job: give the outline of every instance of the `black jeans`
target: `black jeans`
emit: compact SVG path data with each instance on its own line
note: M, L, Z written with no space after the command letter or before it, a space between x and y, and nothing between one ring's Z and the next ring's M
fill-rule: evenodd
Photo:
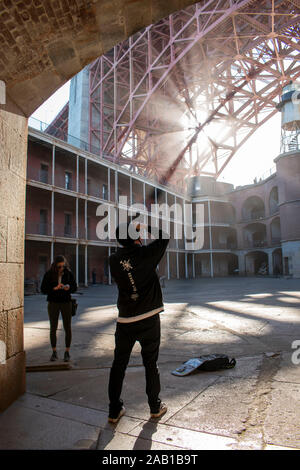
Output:
M131 323L117 323L115 335L115 343L114 360L111 368L108 388L110 404L109 408L111 413L118 413L122 407L123 401L120 399L125 372L127 367L132 349L136 341L139 341L141 345L141 353L145 369L146 383L146 392L151 412L157 412L159 407L160 401L159 397L160 389L160 380L157 362L159 352L160 338L160 320L159 313L149 318Z
M56 333L58 324L59 314L61 311L63 321L63 325L65 332L65 342L66 348L69 348L71 344L72 334L71 330L72 310L72 301L68 302L48 302L48 314L50 322L50 340L52 348L56 348Z

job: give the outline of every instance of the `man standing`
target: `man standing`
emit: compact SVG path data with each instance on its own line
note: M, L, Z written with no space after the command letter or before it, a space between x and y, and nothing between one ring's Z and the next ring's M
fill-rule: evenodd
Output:
M147 245L143 246L140 237L136 240L131 234L132 224L121 224L116 231L116 237L121 246L109 259L112 276L117 284L119 293L117 305L119 312L116 326L114 359L110 373L109 386L109 422L116 423L125 412L121 397L122 385L132 349L136 341L140 341L143 363L145 368L146 384L146 392L150 409L150 414L153 419L162 416L167 410L167 406L159 399L160 387L160 378L157 363L160 341L160 318L159 313L164 310L160 284L156 272L156 268L166 250L170 237L158 229L158 238ZM151 225L146 228L151 234ZM141 227L136 225L137 232Z

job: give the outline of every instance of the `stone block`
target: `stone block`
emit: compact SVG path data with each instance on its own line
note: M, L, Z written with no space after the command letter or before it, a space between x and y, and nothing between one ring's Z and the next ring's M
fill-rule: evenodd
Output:
M4 410L14 401L21 395L25 392L25 352L22 352L8 359L5 364L0 365L0 412Z
M24 347L23 336L23 310L21 307L20 309L12 310L7 313L7 352L8 358L18 353L23 351Z
M23 306L24 284L24 268L23 264L11 263L0 263L0 277L1 281L0 286L0 312L4 310L9 310L18 308Z
M5 216L0 215L0 262L6 262L6 256L7 238L7 217Z
M24 218L18 217L8 217L8 226L7 249L7 261L14 263L24 263L24 225L25 223Z
M27 142L28 120L22 116L17 116L14 114L6 111L0 110L0 136L1 148L0 152L1 158L0 169L8 169L18 176L24 179L26 176L27 150Z
M26 180L7 169L0 168L0 192L1 196L0 201L0 213L2 216L13 217L17 217L24 218L25 214L25 196Z
M7 343L7 312L0 312L0 341L4 342L5 346Z

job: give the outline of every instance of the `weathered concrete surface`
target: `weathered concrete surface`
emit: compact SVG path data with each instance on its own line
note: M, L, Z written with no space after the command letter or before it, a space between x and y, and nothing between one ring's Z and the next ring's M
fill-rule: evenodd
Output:
M12 403L12 401L25 391L25 356L23 348L23 316L24 274L24 228L25 206L26 170L27 144L27 118L0 109L0 280L0 337L1 343L0 372L0 412ZM17 108L12 105L15 112Z
M169 281L164 289L165 311L161 316L162 326L162 339L159 361L162 388L161 397L168 405L168 412L157 422L150 420L145 389L144 371L140 355L140 346L136 343L126 374L122 395L126 408L126 414L115 427L107 423L107 390L109 371L113 356L116 311L114 305L116 290L115 286L90 287L78 295L79 307L78 315L73 319L72 369L65 371L27 373L27 393L0 416L0 448L64 448L133 449L263 449L300 448L300 414L298 405L300 390L300 365L292 364L292 342L300 338L299 296L299 280L248 278L228 279ZM50 358L49 331L45 297L38 295L25 297L25 346L28 364L46 363ZM186 359L210 352L222 352L237 358L236 368L229 370L201 373L183 378L173 376L171 372ZM51 443L47 441L51 429L58 424L63 437ZM58 338L59 357L63 358L64 336L60 322ZM72 433L64 442L66 430L73 422L77 423ZM41 438L37 438L39 427L43 427ZM33 429L28 435L26 426Z
M8 96L16 103L26 116L30 116L51 94L88 64L118 43L123 41L136 32L174 12L195 3L193 0L142 0L135 1L121 0L96 0L90 1L78 0L74 2L60 2L52 0L28 0L24 2L14 2L7 0L0 3L0 79L6 83Z

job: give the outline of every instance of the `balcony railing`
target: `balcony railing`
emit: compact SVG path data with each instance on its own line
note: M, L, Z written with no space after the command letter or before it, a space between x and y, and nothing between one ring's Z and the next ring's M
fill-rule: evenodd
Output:
M29 119L29 126L32 128L45 133L55 138L63 141L79 149L90 152L99 158L101 157L111 162L113 161L113 156L110 154L105 152L101 152L99 148L68 134L61 128L55 129L53 125L45 123L35 118L31 117ZM160 184L176 192L183 193L176 185L166 182ZM150 180L157 183L157 179L153 178L147 178Z
M267 247L268 245L267 241L265 240L255 240L257 241L246 240L245 245L249 248L258 248Z
M51 184L51 175L48 174L50 173L43 172L33 166L28 165L27 174L27 179L33 180L36 181L47 184Z
M56 224L54 226L54 236L59 237L75 238L76 236L75 228L74 228L71 226L63 226Z
M26 234L45 235L49 236L51 233L50 224L46 223L43 223L35 221L27 220L26 218L25 225L25 232Z
M246 222L257 221L265 218L265 213L259 212L255 213L250 214L252 215L243 215L242 218L241 222L243 223Z

